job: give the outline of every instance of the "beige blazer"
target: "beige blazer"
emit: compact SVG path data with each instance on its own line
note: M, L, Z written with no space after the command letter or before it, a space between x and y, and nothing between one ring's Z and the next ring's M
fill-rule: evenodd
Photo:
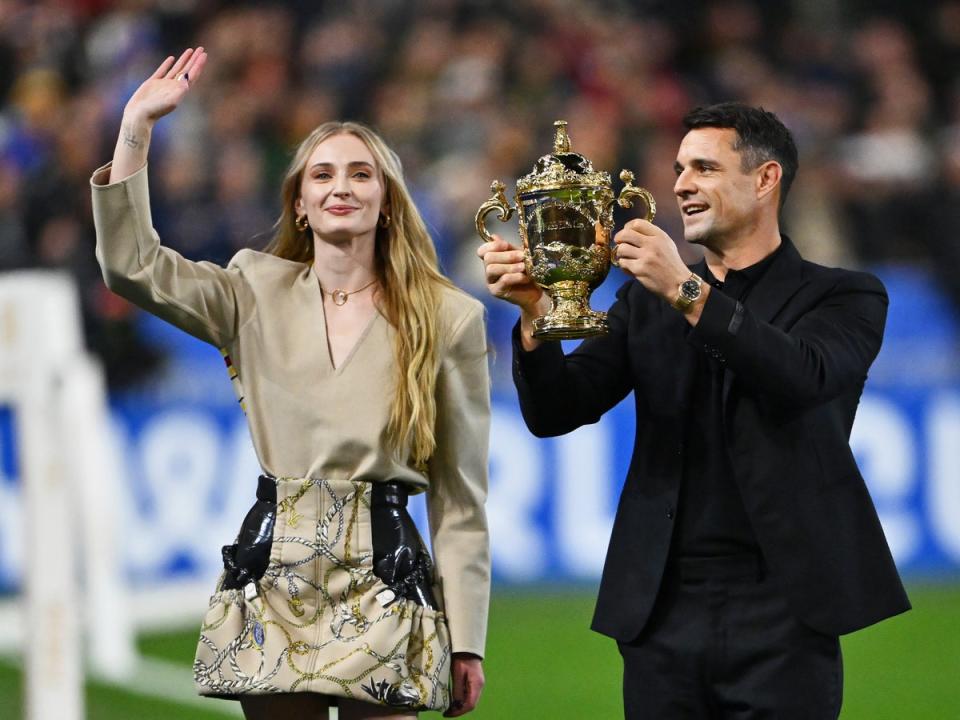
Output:
M108 288L220 350L224 355L263 470L277 477L370 480L398 479L425 490L433 549L454 651L484 654L490 583L489 537L485 509L490 408L484 305L459 290L444 290L442 301L442 359L437 384L436 451L425 474L408 464L409 447L394 453L384 441L393 391L392 327L381 314L375 315L348 357L335 369L328 349L322 291L311 266L248 249L239 251L226 268L207 262L193 262L161 244L151 220L146 166L122 181L109 184L109 164L91 177L98 258Z

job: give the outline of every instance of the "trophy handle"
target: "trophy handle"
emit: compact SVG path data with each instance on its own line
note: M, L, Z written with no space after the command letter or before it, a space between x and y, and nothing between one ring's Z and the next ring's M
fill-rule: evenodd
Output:
M633 185L634 177L634 173L628 170L623 169L620 174L620 178L625 184L616 200L621 207L628 208L632 207L634 198L638 198L642 199L646 206L645 221L652 221L656 214L656 203L651 193L645 189Z
M491 186L491 191L495 194L482 204L479 209L475 219L477 231L484 242L489 242L493 240L485 225L485 219L488 214L494 210L498 211L498 216L500 221L508 221L513 215L515 208L510 205L504 193L505 185L498 180L494 180Z

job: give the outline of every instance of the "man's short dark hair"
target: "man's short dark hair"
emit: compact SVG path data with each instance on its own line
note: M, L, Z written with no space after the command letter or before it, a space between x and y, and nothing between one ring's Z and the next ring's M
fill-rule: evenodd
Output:
M765 110L761 107L754 107L736 102L726 102L692 110L683 119L683 124L687 131L707 127L735 130L737 137L732 148L741 154L741 166L744 171L751 170L770 160L778 162L782 168L780 203L781 208L798 169L798 152L791 133L774 113Z

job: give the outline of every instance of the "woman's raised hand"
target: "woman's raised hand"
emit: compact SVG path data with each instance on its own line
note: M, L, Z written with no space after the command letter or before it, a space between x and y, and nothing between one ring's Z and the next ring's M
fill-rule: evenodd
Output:
M178 59L168 56L152 75L135 92L126 105L124 113L125 118L136 123L147 123L151 125L161 117L173 111L200 76L208 56L202 47L185 50Z
M202 72L207 56L203 47L185 50L178 59L170 55L145 82L137 89L125 107L121 128L114 154L110 175L110 183L125 179L143 167L146 162L153 127L157 120L175 109Z

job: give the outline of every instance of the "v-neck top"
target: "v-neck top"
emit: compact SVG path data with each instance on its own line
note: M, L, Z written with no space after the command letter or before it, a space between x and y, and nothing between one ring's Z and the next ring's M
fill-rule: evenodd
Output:
M374 316L344 362L334 367L328 344L321 286L310 265L247 249L239 251L225 268L209 262L193 262L161 244L151 220L146 166L119 182L108 183L110 164L96 170L91 180L98 258L108 287L135 304L220 349L245 415L262 469L277 477L370 481L399 480L426 491L432 544L454 651L483 655L490 581L489 539L485 510L490 411L486 337L483 304L459 290L444 288L440 305L441 361L436 386L436 449L425 473L412 465L408 446L395 451L385 439L396 382L392 326L381 313Z
M350 363L359 346L363 343L373 326L383 316L376 310L370 314L372 315L365 324L361 332L338 365L334 360L333 355L333 347L330 341L327 307L323 297L322 296L320 305L322 312L324 338L328 352L327 357L335 374L339 374L342 368ZM318 286L323 290L318 280Z

